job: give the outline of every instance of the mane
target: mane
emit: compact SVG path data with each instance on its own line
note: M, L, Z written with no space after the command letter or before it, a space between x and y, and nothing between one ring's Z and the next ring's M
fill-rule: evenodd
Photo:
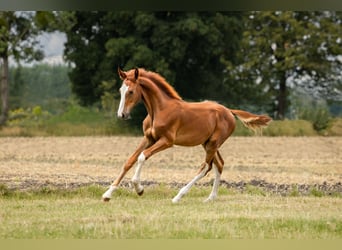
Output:
M140 75L149 79L160 89L168 96L175 99L179 100L183 100L182 99L177 92L162 76L157 73L149 71L147 71L143 69L139 69L139 71Z

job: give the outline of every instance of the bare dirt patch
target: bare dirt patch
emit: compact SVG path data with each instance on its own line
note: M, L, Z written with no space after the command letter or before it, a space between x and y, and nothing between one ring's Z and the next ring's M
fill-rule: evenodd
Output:
M290 192L295 186L301 194L313 188L329 193L337 192L342 193L342 137L231 137L222 147L220 151L225 161L221 184L230 188L244 189L249 185L260 187L272 192L285 193ZM142 138L136 137L54 137L12 138L0 138L0 184L5 184L8 188L21 190L45 187L72 188L90 184L109 185L119 172L122 166ZM162 152L152 157L145 163L142 173L142 180L145 185L152 185L158 183L163 183L173 186L180 186L192 179L196 173L205 156L202 147L175 147ZM198 184L203 185L209 185L212 178L211 173ZM127 185L134 172L131 170L123 181L123 185Z

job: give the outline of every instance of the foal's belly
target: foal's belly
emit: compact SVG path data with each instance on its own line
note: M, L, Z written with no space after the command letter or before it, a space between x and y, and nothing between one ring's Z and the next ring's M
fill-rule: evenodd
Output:
M189 121L181 126L177 131L175 140L174 144L184 146L194 146L202 144L206 142L213 133L215 129L215 123L216 121L212 119L206 120L208 119L202 120L204 119L196 119L194 118L193 120L189 119Z
M187 133L189 134L181 134L177 135L177 136L174 143L175 145L184 146L194 146L202 144L206 141L207 141L210 136L210 134L206 133L207 134L196 133L198 134L191 133Z

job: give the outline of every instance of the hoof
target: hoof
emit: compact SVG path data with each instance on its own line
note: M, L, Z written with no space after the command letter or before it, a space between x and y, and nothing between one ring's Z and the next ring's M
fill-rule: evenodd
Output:
M110 198L106 197L105 196L102 200L104 201L102 202L109 202L110 200Z
M173 198L172 201L173 204L175 204L179 203L179 200L181 199Z
M143 189L140 191L136 193L140 196L142 196L144 192L144 189Z
M211 196L213 197L209 197L202 202L206 203L213 202L216 198L216 196Z

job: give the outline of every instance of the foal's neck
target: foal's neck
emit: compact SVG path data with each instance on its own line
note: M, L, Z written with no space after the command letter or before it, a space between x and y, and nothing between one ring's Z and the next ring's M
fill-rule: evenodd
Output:
M151 117L154 117L156 113L157 113L165 108L166 108L170 101L174 100L173 99L160 90L160 88L150 80L146 78L141 82L142 90L142 98L147 111Z

